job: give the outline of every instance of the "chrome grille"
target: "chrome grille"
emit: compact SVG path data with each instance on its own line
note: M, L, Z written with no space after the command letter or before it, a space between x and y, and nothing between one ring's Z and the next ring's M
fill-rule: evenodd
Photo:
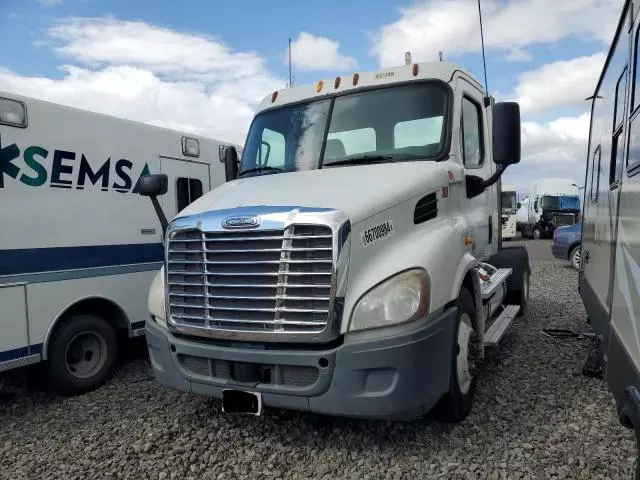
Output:
M331 300L331 289L333 278L333 235L330 227L319 225L295 225L282 230L268 230L225 232L203 232L197 229L179 231L171 236L168 247L167 274L169 314L174 324L212 331L307 333L320 333L327 327Z

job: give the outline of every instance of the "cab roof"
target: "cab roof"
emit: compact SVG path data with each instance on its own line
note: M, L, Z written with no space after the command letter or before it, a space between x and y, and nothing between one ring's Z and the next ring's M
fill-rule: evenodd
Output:
M480 91L484 92L482 85L467 71L455 63L439 62L416 63L372 71L356 72L352 74L323 79L313 84L307 84L278 90L264 97L259 106L258 112L268 109L328 95L372 87L430 79L435 79L449 82L457 71L474 84Z

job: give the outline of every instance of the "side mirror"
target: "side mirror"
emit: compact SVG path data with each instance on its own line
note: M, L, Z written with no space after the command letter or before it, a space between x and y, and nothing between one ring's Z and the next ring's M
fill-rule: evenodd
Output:
M140 177L138 185L138 192L140 195L150 197L152 203L162 227L163 237L168 226L168 222L164 213L158 201L157 196L166 194L168 190L168 178L166 174L154 174L152 175L145 175Z
M519 163L521 158L521 129L519 104L515 102L499 102L494 104L492 109L493 127L492 132L493 154L493 159L495 164L505 167L510 165Z
M224 157L225 171L226 181L232 180L236 178L238 173L238 157L237 152L234 146L226 146L224 153Z
M153 197L166 194L168 190L168 177L164 174L153 174L151 175L145 175L139 178L138 190L139 194L143 196Z

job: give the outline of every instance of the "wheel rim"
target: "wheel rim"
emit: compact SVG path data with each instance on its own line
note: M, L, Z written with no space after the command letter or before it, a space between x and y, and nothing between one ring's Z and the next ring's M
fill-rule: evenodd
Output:
M534 239L539 239L541 235L540 231L537 229L536 228L533 232Z
M93 331L81 332L75 335L68 344L65 354L65 364L68 372L76 378L86 379L94 375L104 366L107 356L107 346L104 337L98 333Z
M572 257L572 261L574 268L578 269L580 264L581 252L580 248L578 246L573 253Z
M459 388L462 394L466 394L470 388L472 379L469 364L469 343L472 331L471 322L471 318L467 313L463 313L461 317L458 333L457 346L458 346L457 359L457 375Z

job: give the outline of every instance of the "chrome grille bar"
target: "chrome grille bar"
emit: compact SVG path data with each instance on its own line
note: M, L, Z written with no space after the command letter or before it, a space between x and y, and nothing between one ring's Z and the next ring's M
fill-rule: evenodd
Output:
M300 334L319 334L327 329L331 311L334 276L334 236L331 227L324 225L295 224L282 229L235 232L212 232L197 228L181 229L170 234L167 247L166 277L169 319L173 325L191 332L215 337L216 333L235 332L235 338L242 338L243 334L261 335Z

